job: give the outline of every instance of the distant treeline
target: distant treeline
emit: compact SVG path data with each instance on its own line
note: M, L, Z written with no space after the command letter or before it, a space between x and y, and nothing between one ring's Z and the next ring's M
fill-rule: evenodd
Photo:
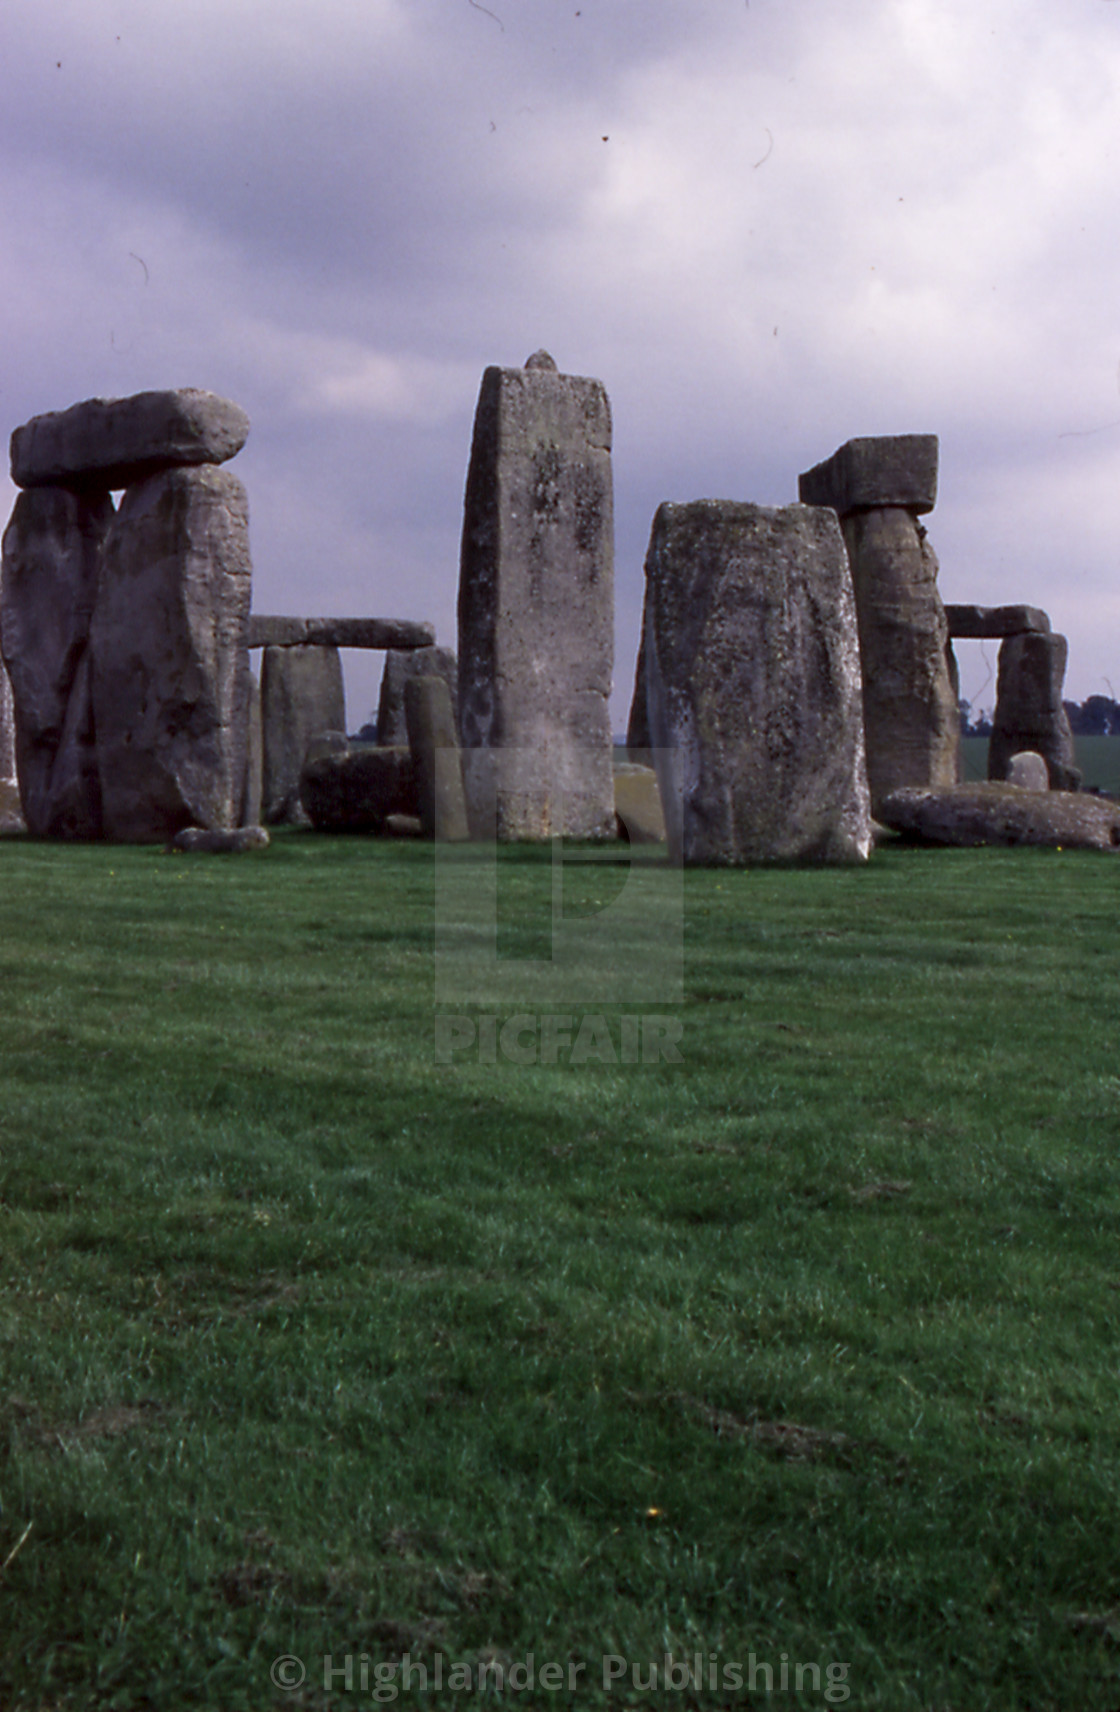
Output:
M1063 705L1069 719L1072 732L1075 736L1120 736L1120 703L1108 696L1091 695L1082 703L1064 701ZM979 709L973 717L971 704L962 698L959 703L962 736L989 737L992 731L992 710Z

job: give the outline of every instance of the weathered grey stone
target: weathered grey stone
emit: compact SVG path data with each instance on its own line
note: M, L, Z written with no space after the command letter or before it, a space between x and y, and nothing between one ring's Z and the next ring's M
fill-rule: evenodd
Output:
M406 650L429 646L434 643L435 631L431 624L402 620L375 618L305 618L252 614L248 626L248 645L251 649L261 647L287 647L311 645L372 650L393 649Z
M614 770L615 806L619 835L631 844L662 843L666 841L666 830L656 772L652 767L639 764L615 762Z
M1044 757L1035 751L1025 750L1017 753L1011 758L1007 778L1007 782L1020 788L1036 791L1048 791L1050 787L1048 769Z
M311 739L323 731L345 728L345 695L341 661L337 648L308 645L297 647L266 647L263 652L261 678L262 762L262 819L268 824L308 824L300 795L300 779Z
M11 784L17 782L15 739L15 728L14 705L9 674L0 659L0 783Z
M430 675L410 677L405 685L405 707L409 747L415 775L419 818L424 835L446 842L461 841L469 837L455 714L446 679Z
M852 571L859 625L868 777L873 808L884 795L904 785L955 784L959 768L959 713L947 624L936 585L937 561L916 516L932 509L936 499L938 456L937 436L911 435L851 440L798 480L802 502L830 506L841 518Z
M891 793L881 805L879 818L893 829L926 842L955 845L1035 845L1112 850L1120 844L1120 805L1090 795L1056 790L1033 792L1005 783L990 782L936 790L907 788Z
M319 755L304 766L301 783L303 805L317 830L383 832L390 814L417 815L417 798L414 769L408 747L381 748L372 746L352 748L340 753Z
M251 827L260 824L263 783L263 742L260 685L250 671L248 683L248 710L245 776L239 820L240 826Z
M1011 605L992 607L964 604L946 604L945 611L950 637L964 639L994 639L1030 632L1048 633L1051 628L1049 617L1043 610L1026 605Z
M447 683L453 709L458 709L458 670L455 652L450 649L432 646L413 650L407 653L396 650L387 651L380 689L377 722L377 740L380 745L397 745L408 741L404 694L406 681L412 676L438 676Z
M25 488L49 485L93 485L106 490L122 488L161 470L176 466L224 463L243 446L250 427L248 416L235 403L200 389L147 392L121 399L91 399L65 410L37 416L13 432L11 439L11 469L13 482Z
M376 724L376 739L379 746L398 746L407 741L407 727L404 704L404 689L407 675L408 654L397 650L387 650L380 685Z
M867 772L874 812L881 797L903 786L951 786L958 778L960 729L959 708L948 661L946 621L936 585L938 563L922 528L906 508L895 507L849 513L842 524L852 571L860 640Z
M650 729L671 856L687 863L746 864L778 860L857 862L868 858L871 834L862 731L858 640L850 572L837 519L831 510L799 506L777 509L732 502L702 501L658 508L646 562L646 663Z
M997 698L988 750L988 775L991 780L1002 780L1007 776L1012 756L1026 748L1038 752L1046 760L1052 791L1075 791L1082 780L1076 765L1072 732L1061 697L1069 645L1063 635L1031 633L1009 636L1000 646L997 680Z
M350 750L350 741L344 730L328 730L318 731L311 739L308 745L305 764L325 756L343 754Z
M5 834L23 832L27 830L22 810L17 783L9 781L0 782L0 834Z
M799 497L802 503L830 507L842 517L856 510L900 506L917 515L931 511L936 503L939 447L936 435L905 435L899 436L856 438L845 443L828 459L802 474L799 479Z
M466 491L459 594L459 721L468 809L474 835L518 839L612 836L614 824L609 707L613 657L613 502L610 458L611 422L608 398L600 381L531 369L486 369L480 389Z
M105 836L118 841L165 841L185 826L232 827L239 817L245 776L250 674L245 639L251 591L247 501L241 483L228 471L207 466L165 471L129 488L103 545L100 591L91 626L94 722L101 779Z
M4 536L0 629L15 709L17 770L27 828L36 836L98 838L102 827L101 793L91 711L89 645L91 616L97 594L101 546L114 514L108 493L83 496L65 488L53 487L20 493Z
M236 828L225 829L185 828L176 834L168 848L178 853L239 854L250 853L268 848L270 841L268 831L261 825L243 825Z

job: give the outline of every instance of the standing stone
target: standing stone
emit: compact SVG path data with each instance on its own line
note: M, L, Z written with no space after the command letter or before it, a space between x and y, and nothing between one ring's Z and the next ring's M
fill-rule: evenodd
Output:
M394 649L387 650L380 690L377 723L377 740L380 745L400 745L408 740L405 710L405 685L411 676L439 676L447 684L453 709L458 708L458 667L455 651L434 645L406 652Z
M838 520L830 510L800 506L778 509L733 502L701 501L684 505L662 504L655 517L646 564L646 665L650 729L671 856L688 864L735 864L788 860L846 863L866 860L872 843L861 715L859 647L850 572Z
M1020 788L1035 791L1046 791L1050 789L1048 768L1044 757L1034 750L1024 750L1013 755L1010 760L1007 776L1007 782Z
M345 696L341 660L337 648L313 646L264 647L261 672L262 778L262 819L269 824L309 824L300 799L300 780L310 740L324 730L345 730Z
M1000 646L997 680L997 700L988 750L988 779L1001 781L1009 777L1012 758L1018 751L1033 750L1045 758L1052 790L1077 791L1082 776L1076 766L1073 736L1061 696L1069 648L1065 636L1034 632L1009 636Z
M407 671L408 653L389 649L386 653L380 688L376 722L376 740L379 745L398 746L407 740L407 728L404 705L404 696Z
M938 563L924 532L905 509L896 507L853 513L842 521L852 567L860 634L868 775L873 802L903 785L949 786L957 781L960 727L959 706L948 662L948 633L936 584Z
M859 627L868 780L873 804L902 786L949 786L957 781L959 749L959 713L948 656L948 626L937 588L938 561L917 518L931 509L937 496L937 436L913 435L848 441L831 459L800 476L799 491L803 502L830 506L840 516L851 565Z
M251 578L246 494L238 478L220 468L172 469L128 488L103 548L101 588L91 627L94 723L101 778L105 836L116 841L167 841L184 826L232 827L239 819L245 776L250 674L246 638Z
M0 784L14 784L17 779L16 764L14 707L10 679L6 669L0 660Z
M263 785L263 740L260 685L251 670L248 682L248 715L245 772L239 823L244 827L257 827L261 820Z
M415 775L419 818L424 836L447 842L465 840L469 835L454 708L445 679L434 676L411 676L405 684L405 706L409 746Z
M666 839L665 821L656 773L653 767L638 763L616 761L614 767L615 805L619 837L630 843L664 843Z
M89 644L91 616L97 594L101 545L114 516L108 493L83 495L61 487L45 487L19 494L4 536L0 630L15 710L16 758L22 804L29 831L36 836L96 838L101 834L102 810L91 703Z
M466 793L473 834L503 839L610 838L614 828L611 733L608 708L613 662L613 513L610 409L604 386L597 380L559 374L547 353L537 352L525 369L487 368L480 389L466 492L459 595L459 719Z

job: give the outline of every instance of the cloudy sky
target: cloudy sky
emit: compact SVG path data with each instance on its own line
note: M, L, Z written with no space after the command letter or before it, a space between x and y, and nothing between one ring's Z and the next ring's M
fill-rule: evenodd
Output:
M234 397L252 415L252 436L235 466L250 491L257 610L427 617L453 645L462 495L478 381L486 364L516 365L544 345L565 371L601 377L614 407L617 589L616 730L626 722L649 524L660 500L725 497L777 504L796 498L797 474L851 436L934 431L941 440L940 504L928 521L946 599L1041 604L1071 640L1067 692L1080 699L1120 681L1120 0L471 0L29 0L5 6L0 48L0 301L6 324L0 389L3 429L88 396L194 384ZM995 649L962 644L963 693L990 706ZM376 700L376 662L346 658L351 727Z

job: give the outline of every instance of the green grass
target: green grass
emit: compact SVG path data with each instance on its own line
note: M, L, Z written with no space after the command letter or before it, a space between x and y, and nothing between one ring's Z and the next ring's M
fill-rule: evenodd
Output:
M1079 736L1074 739L1077 766L1082 770L1084 783L1101 789L1113 794L1120 794L1120 738L1104 736Z
M1076 763L1082 772L1084 785L1098 788L1112 794L1120 795L1120 738L1104 736L1079 736L1074 739ZM988 738L964 738L961 742L962 778L969 781L986 779Z
M432 1674L400 1703L476 1707L480 1665L556 1664L566 1685L504 1695L507 1707L850 1705L864 1709L1111 1709L1120 1701L1120 1175L1118 868L1092 853L881 849L862 871L688 872L681 1064L436 1064L433 1053L432 851L424 846L287 835L259 859L173 858L148 850L0 843L0 1706L15 1709L346 1707L374 1703L375 1674L406 1652ZM537 953L552 875L548 852L510 849L501 860L501 934ZM716 1671L718 1687L645 1687L666 1652ZM572 861L572 908L588 908L604 870ZM775 1694L737 1692L729 1666L773 1668ZM271 1661L290 1653L308 1669L296 1693L270 1683ZM434 1688L437 1663L473 1689Z

